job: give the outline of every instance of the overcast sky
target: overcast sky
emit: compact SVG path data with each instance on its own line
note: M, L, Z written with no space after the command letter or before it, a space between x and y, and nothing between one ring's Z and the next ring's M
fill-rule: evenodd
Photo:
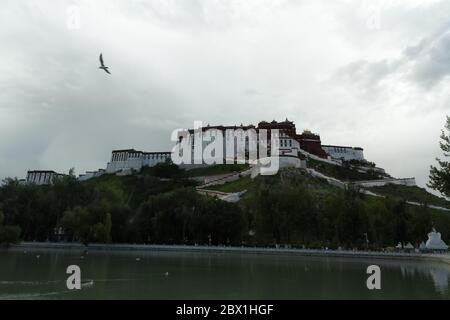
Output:
M363 146L367 158L397 177L416 177L419 185L426 186L430 166L441 153L438 145L440 132L450 108L450 1L400 0L383 1L317 0L143 0L49 1L2 0L0 6L0 179L9 176L23 178L29 169L51 169L64 172L75 166L76 173L105 167L112 149L132 147L146 151L171 151L170 133L177 128L192 127L195 119L212 124L256 124L261 120L294 120L299 131L307 128L320 134L324 144ZM98 56L101 51L112 75L108 75L98 68Z

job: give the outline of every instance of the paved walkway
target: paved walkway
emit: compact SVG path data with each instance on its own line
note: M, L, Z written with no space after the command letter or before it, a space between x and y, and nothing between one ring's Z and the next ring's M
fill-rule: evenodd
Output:
M300 249L278 248L237 247L215 246L192 246L170 245L148 245L126 244L91 244L87 247L82 244L76 243L28 242L23 242L20 244L10 246L13 250L46 249L80 250L101 251L136 251L159 252L187 252L210 253L258 254L275 255L309 256L343 258L358 258L381 259L390 260L394 259L413 260L420 260L442 262L450 264L450 253L440 254L409 253L387 252L350 251L336 250L316 250Z

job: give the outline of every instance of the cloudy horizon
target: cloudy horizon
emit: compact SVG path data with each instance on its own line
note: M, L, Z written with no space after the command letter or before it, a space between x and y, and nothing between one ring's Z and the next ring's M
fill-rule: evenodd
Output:
M0 178L11 177L24 178L28 169L48 169L66 173L73 166L77 174L105 167L112 149L131 148L147 151L170 151L173 145L169 136L174 129L192 127L197 120L214 125L256 124L263 119L267 121L288 119L295 122L298 132L307 129L320 134L323 144L364 147L366 159L374 162L396 178L416 177L419 186L424 187L428 180L429 168L442 153L439 147L439 137L449 111L450 93L450 1L388 0L372 1L292 0L141 0L55 1L5 0L0 9L2 56L0 63ZM98 56L102 52L112 75L99 70Z

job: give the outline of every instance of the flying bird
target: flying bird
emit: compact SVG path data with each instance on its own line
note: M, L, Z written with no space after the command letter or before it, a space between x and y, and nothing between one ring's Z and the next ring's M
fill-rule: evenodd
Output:
M99 58L100 60L101 67L100 65L99 69L102 69L109 74L111 74L108 69L110 67L106 67L104 64L102 53L101 53Z

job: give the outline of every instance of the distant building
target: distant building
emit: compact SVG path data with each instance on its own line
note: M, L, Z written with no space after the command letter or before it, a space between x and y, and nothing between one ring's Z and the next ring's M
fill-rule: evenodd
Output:
M398 179L390 177L385 176L383 179L377 180L370 180L354 182L353 184L364 188L379 187L385 186L388 185L394 185L413 186L417 186L416 181L414 177L412 178L404 178Z
M266 130L267 146L267 153L270 154L271 146L271 129L279 129L278 149L281 155L291 155L297 157L300 149L299 143L295 139L295 125L287 120L284 122L279 122L274 121L270 123L264 122L259 123L258 128L253 125L225 126L221 125L217 126L212 126L208 125L202 128L202 151L211 143L210 134L220 131L223 137L223 152L224 160L234 160L240 157L248 159L248 154L250 151L250 130L254 133L257 140L260 130ZM194 159L194 151L197 144L195 130L191 129L184 132L180 138L180 143L185 138L192 147L192 152L191 159ZM234 150L228 150L227 142L233 142L234 139ZM235 136L227 136L230 131ZM238 149L238 144L244 147ZM239 154L243 152L246 154Z
M64 177L66 175L58 173L54 171L46 170L35 170L33 171L28 171L27 173L26 180L26 184L45 185L49 185L53 183L54 179L56 179Z
M335 146L327 145L322 145L323 150L333 159L341 160L346 161L356 160L361 161L365 161L363 150L362 148L356 147Z
M159 163L165 163L171 159L171 152L145 152L139 151L132 149L127 149L123 150L116 150L112 151L111 160L107 165L106 173L116 173L122 171L126 172L139 171L143 167L147 166L152 167Z
M268 131L273 130L279 130L280 134L279 139L279 146L280 155L289 155L298 156L298 152L300 151L301 145L296 132L296 128L294 122L290 121L287 118L285 121L281 122L274 121L270 122L263 121L258 124L258 130L263 129Z
M106 173L106 170L104 169L100 169L96 171L86 171L86 173L84 174L80 174L78 178L79 181L85 181L90 179L93 178L99 177Z
M321 140L319 135L315 134L308 130L305 130L303 133L297 136L297 140L299 141L301 149L309 153L317 156L321 158L326 159L328 158L328 155L323 148L321 144Z
M359 160L364 161L363 148L358 148L335 146L322 146L320 135L313 133L307 129L298 135L294 122L287 120L280 122L274 121L270 122L262 121L257 126L251 125L246 126L242 125L238 126L207 126L202 128L203 132L203 149L211 142L205 136L205 132L212 130L219 130L223 132L224 139L227 138L225 134L227 130L241 130L245 132L249 130L253 130L258 134L260 130L267 130L268 136L269 150L270 148L270 139L269 137L271 130L279 130L279 146L280 155L287 155L298 156L300 149L308 153L323 159L347 160ZM194 129L190 129L187 136L182 138L188 138L195 146L194 135ZM224 155L226 154L224 140ZM246 145L246 151L248 151L248 145Z
M305 152L326 160L364 160L363 149L359 148L332 146L322 146L320 136L307 130L298 135L294 122L287 120L279 122L275 121L270 122L262 121L256 126L252 125L228 126L219 125L215 126L208 125L202 128L202 151L209 145L211 140L209 136L215 129L222 132L224 141L223 146L223 152L224 160L231 158L234 160L241 156L237 146L240 142L244 147L245 158L248 159L249 147L249 130L253 130L259 137L260 130L266 130L267 134L267 151L269 155L271 151L271 130L279 130L279 136L276 142L281 156L285 157L292 157L304 159ZM151 167L161 163L165 163L171 160L171 152L145 152L132 149L112 150L110 163L109 161L105 170L101 169L97 171L89 171L79 176L79 180L86 180L100 176L106 173L110 174L113 173L123 175L131 174L134 171L138 171L147 166ZM198 163L194 164L194 152L196 144L195 129L190 129L183 132L179 139L179 144L186 138L192 148L191 153L192 163L183 165L184 168L193 168L197 166L204 166L204 163ZM235 141L234 150L227 150L226 135L229 130L235 133L238 131L245 133L241 136L235 136Z

